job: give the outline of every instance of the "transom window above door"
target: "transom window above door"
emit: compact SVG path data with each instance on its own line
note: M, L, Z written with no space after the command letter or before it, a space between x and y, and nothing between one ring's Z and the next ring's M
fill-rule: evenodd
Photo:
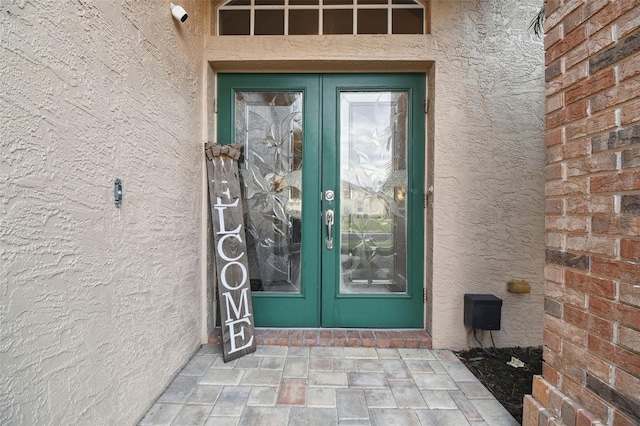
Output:
M217 9L217 35L321 35L344 34L423 34L428 33L426 5L413 0L230 0Z

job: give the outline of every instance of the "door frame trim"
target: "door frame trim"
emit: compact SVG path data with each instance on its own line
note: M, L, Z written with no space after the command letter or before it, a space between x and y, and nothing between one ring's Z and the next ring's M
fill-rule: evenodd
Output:
M217 72L261 72L298 73L302 72L319 73L372 73L417 72L425 74L426 82L425 104L424 178L425 196L424 231L424 259L423 296L424 309L423 330L432 333L433 243L434 173L435 95L436 63L432 60L369 60L348 59L340 60L286 60L282 61L262 60L228 60L216 61L205 58L203 62L201 95L202 143L216 140L217 130ZM212 253L211 230L206 199L208 192L205 158L203 154L201 181L201 295L201 343L207 343L210 333L216 326L216 297L213 291L214 270Z

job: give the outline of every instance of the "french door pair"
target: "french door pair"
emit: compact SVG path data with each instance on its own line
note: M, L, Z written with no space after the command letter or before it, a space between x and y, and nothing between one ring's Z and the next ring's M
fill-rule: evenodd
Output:
M243 155L240 161L241 183L255 326L286 327L417 328L423 327L424 227L424 128L425 74L218 74L218 143L242 143Z

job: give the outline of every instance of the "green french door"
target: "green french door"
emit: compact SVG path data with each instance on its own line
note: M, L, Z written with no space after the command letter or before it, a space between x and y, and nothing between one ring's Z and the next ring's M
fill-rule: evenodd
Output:
M425 74L218 74L218 143L240 143L244 147L240 165L242 196L255 324L264 327L422 328L423 324L424 230L424 122Z

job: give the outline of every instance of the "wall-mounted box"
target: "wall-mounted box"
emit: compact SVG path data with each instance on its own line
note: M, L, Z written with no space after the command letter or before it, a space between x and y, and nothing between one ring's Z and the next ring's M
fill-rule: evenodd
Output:
M521 281L513 280L508 282L508 291L512 293L530 293L531 291L531 285L526 281Z
M464 325L472 329L479 330L500 330L501 322L501 313L502 299L490 294L464 294Z

